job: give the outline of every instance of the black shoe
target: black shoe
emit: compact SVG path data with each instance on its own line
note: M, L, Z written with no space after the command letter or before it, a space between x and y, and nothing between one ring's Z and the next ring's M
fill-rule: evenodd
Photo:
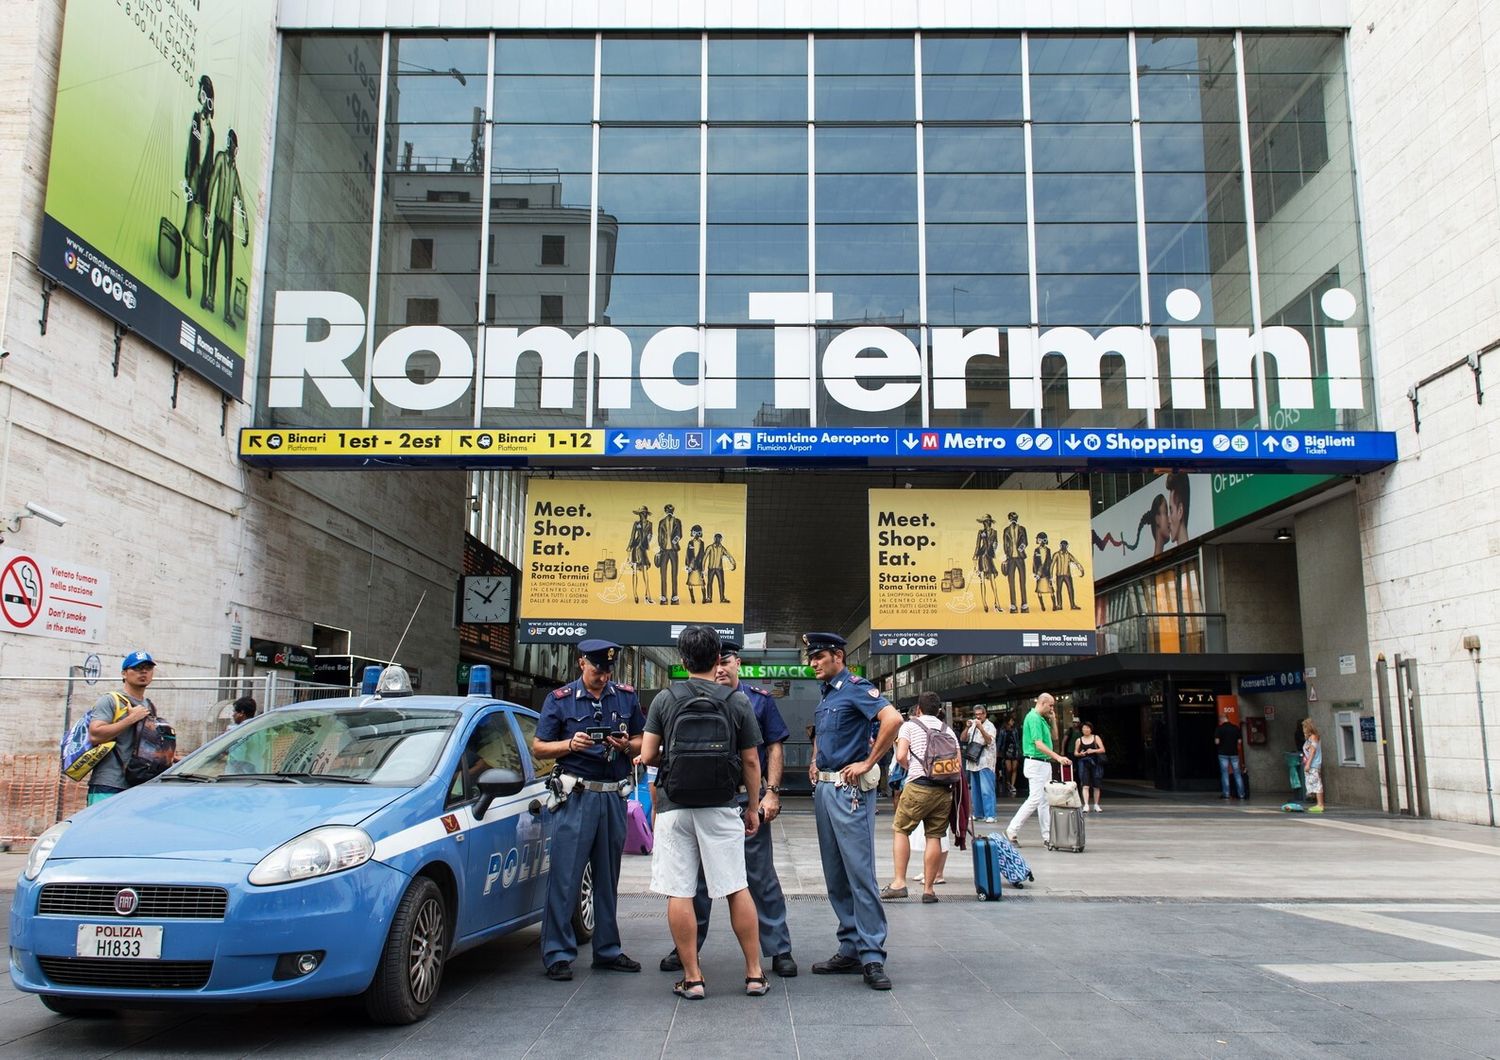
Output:
M601 961L596 959L591 963L594 969L636 973L642 971L642 965L621 952L616 958Z
M1223 800L1227 800L1231 797L1227 794L1221 794L1220 799Z
M871 962L863 965L863 975L864 981L871 989L883 991L892 989L892 982L884 970L882 962Z
M772 970L775 975L784 978L796 977L798 973L798 966L791 954L788 952L776 955L772 959Z
M812 967L813 974L851 974L860 972L862 968L861 962L855 957L836 954L826 961L814 963Z
M557 961L547 967L545 973L546 977L555 981L572 981L573 974L569 961Z
M678 951L674 948L671 952L662 958L659 964L660 970L664 972L674 972L681 971L683 967Z

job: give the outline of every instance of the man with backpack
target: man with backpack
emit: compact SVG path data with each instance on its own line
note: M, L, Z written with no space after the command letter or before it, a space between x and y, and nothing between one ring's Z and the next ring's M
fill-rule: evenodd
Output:
M761 953L772 957L772 970L778 977L789 978L798 975L798 967L792 955L785 898L775 867L771 823L779 813L784 757L783 745L790 735L773 697L768 692L740 681L741 646L732 640L722 640L714 679L721 685L743 692L751 703L762 739L758 749L762 770L761 811L762 824L754 835L745 839L747 880L757 911ZM700 870L694 904L700 953L709 929L711 905L706 882ZM675 949L659 962L662 971L680 971L683 963Z
M756 907L748 889L744 840L760 829L760 733L751 704L742 692L714 681L722 644L716 631L707 625L688 625L678 637L678 650L690 680L674 683L658 695L649 708L640 755L640 764L659 766L651 889L668 897L668 922L684 974L673 992L687 1000L701 1000L707 991L698 958L697 921L693 902L701 869L710 899L727 897L732 925L745 959L745 994L764 997L770 988L761 966ZM741 790L746 797L742 812L735 804Z
M957 736L939 715L942 703L935 692L921 692L909 718L899 727L895 748L896 761L909 773L895 812L893 847L894 876L891 884L881 890L882 901L907 898L906 872L910 856L910 836L919 823L924 826L925 842L922 903L929 904L939 901L933 889L942 856L942 840L949 827L953 785L964 783L964 768Z
M96 746L114 741L114 752L101 759L89 775L87 803L92 805L124 790L128 786L124 766L134 755L139 734L138 726L154 713L154 707L145 694L154 677L155 663L149 652L133 651L124 657L121 669L123 689L102 696L91 709L88 729L89 741Z

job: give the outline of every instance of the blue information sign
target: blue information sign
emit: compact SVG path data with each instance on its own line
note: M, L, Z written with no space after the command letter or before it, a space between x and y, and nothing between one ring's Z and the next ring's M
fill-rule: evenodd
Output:
M1071 470L1177 469L1352 474L1369 472L1393 463L1398 456L1393 432L1072 428L764 427L598 428L566 432L525 429L429 429L418 432L389 430L270 431L248 428L241 436L241 459L256 466L438 466L449 467L683 464L774 467L810 463L880 466L992 465ZM314 436L317 444L296 444ZM508 444L523 435L525 444Z

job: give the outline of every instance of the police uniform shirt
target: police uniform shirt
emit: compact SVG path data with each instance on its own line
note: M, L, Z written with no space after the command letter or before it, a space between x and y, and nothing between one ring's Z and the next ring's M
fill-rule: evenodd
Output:
M751 702L762 739L759 748L759 752L763 783L766 783L765 774L769 746L789 739L790 733L772 696L765 690L743 683L738 687Z
M634 736L643 733L645 720L637 694L632 686L608 681L597 700L586 690L580 677L550 694L542 708L536 731L536 739L547 742L571 739L574 734L592 727L605 727L618 732L622 721L628 734ZM571 751L557 760L565 772L587 780L602 781L622 780L631 773L631 755L627 752L616 753L612 762L607 760L608 745L600 742L583 751Z
M815 713L815 734L817 745L817 769L824 772L832 772L865 760L870 750L871 722L879 711L890 704L870 682L851 673L846 669L822 686L824 696Z

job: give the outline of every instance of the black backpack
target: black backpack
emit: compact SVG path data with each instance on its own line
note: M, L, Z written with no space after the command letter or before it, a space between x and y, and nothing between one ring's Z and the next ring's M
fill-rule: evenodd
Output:
M659 780L671 802L685 808L731 805L742 782L742 767L736 732L727 703L729 689L721 699L700 691L685 683L670 687L678 706L664 733L664 758Z

